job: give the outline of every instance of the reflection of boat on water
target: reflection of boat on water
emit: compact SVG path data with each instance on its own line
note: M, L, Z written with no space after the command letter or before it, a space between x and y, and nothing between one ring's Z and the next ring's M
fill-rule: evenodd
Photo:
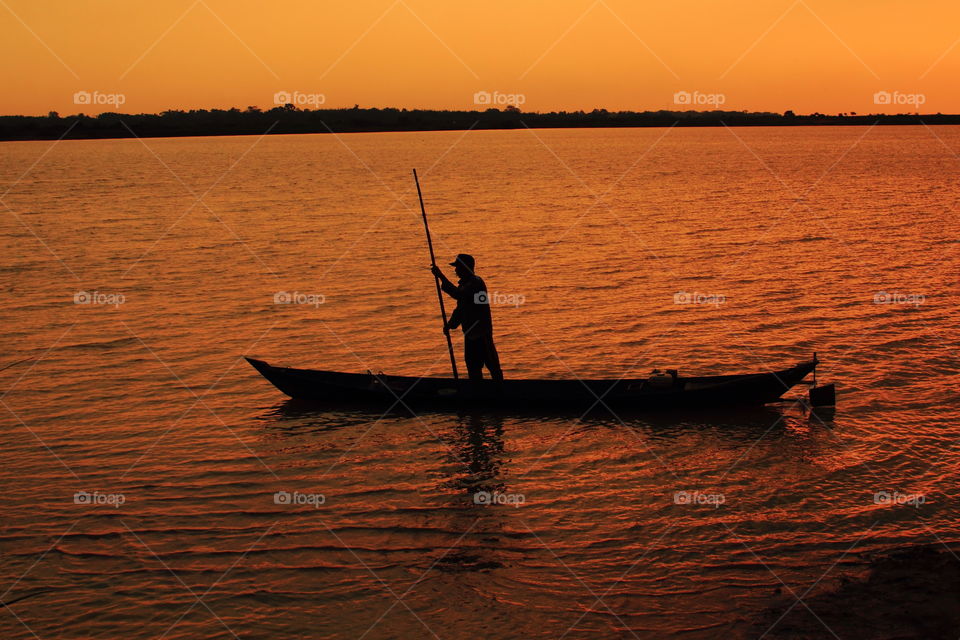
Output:
M597 406L633 411L660 409L693 410L727 406L756 406L777 401L815 369L819 361L815 358L794 366L776 371L718 376L682 377L673 372L643 378L563 380L525 379L506 380L499 384L488 380L476 383L448 378L411 377L369 373L348 373L272 366L265 361L247 358L248 362L278 389L292 398L333 406L345 403L357 403L374 407L453 409L476 407L507 408L570 409L584 411Z
M261 419L269 423L269 429L278 435L297 436L307 434L332 433L341 429L356 427L369 430L372 425L383 422L390 429L388 422L399 420L423 429L443 445L446 453L458 472L449 477L445 485L470 495L478 491L501 491L505 488L499 478L504 448L504 421L508 414L492 412L460 412L452 419L449 412L437 413L423 412L423 416L433 416L428 427L423 421L410 422L411 416L385 416L383 412L360 408L341 408L334 410L319 408L314 404L295 400L288 400L262 415Z
M453 430L453 440L447 443L452 454L463 467L463 472L452 479L452 486L469 494L476 504L483 504L482 495L505 491L505 486L500 476L504 448L503 431L503 419L499 416L485 416L474 413L459 416Z

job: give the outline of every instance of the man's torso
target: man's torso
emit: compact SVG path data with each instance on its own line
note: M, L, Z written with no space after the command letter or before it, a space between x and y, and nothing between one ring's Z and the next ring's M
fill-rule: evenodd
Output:
M462 279L457 282L462 295L458 302L458 308L461 315L463 331L466 339L481 339L492 335L492 317L490 309L488 293L484 281L478 275Z

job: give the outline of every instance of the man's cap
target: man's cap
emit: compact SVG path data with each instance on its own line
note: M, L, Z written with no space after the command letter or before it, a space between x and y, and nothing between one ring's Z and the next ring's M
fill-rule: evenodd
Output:
M473 256L468 254L458 254L453 262L449 263L451 267L452 266L457 266L458 263L460 263L466 267L473 273L475 265L475 260Z

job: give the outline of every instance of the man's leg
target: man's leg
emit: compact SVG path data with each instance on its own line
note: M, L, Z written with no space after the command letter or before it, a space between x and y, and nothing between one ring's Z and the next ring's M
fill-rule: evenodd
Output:
M503 382L503 375L497 350L492 335L485 337L483 341L484 345L484 362L490 373L492 379L497 382Z
M464 339L464 358L468 373L468 376L471 381L479 381L483 379L483 368L485 359L484 348L484 340L478 340Z

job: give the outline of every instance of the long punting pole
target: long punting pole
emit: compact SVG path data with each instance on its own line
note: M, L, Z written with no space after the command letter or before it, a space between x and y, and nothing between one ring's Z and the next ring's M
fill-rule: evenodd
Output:
M447 317L439 277L435 277L436 288L441 314L443 330L445 335L449 353L452 371L454 380L458 380L458 372L450 333L447 327ZM436 261L423 200L416 169L412 169L417 189L418 195L432 266L436 267Z

